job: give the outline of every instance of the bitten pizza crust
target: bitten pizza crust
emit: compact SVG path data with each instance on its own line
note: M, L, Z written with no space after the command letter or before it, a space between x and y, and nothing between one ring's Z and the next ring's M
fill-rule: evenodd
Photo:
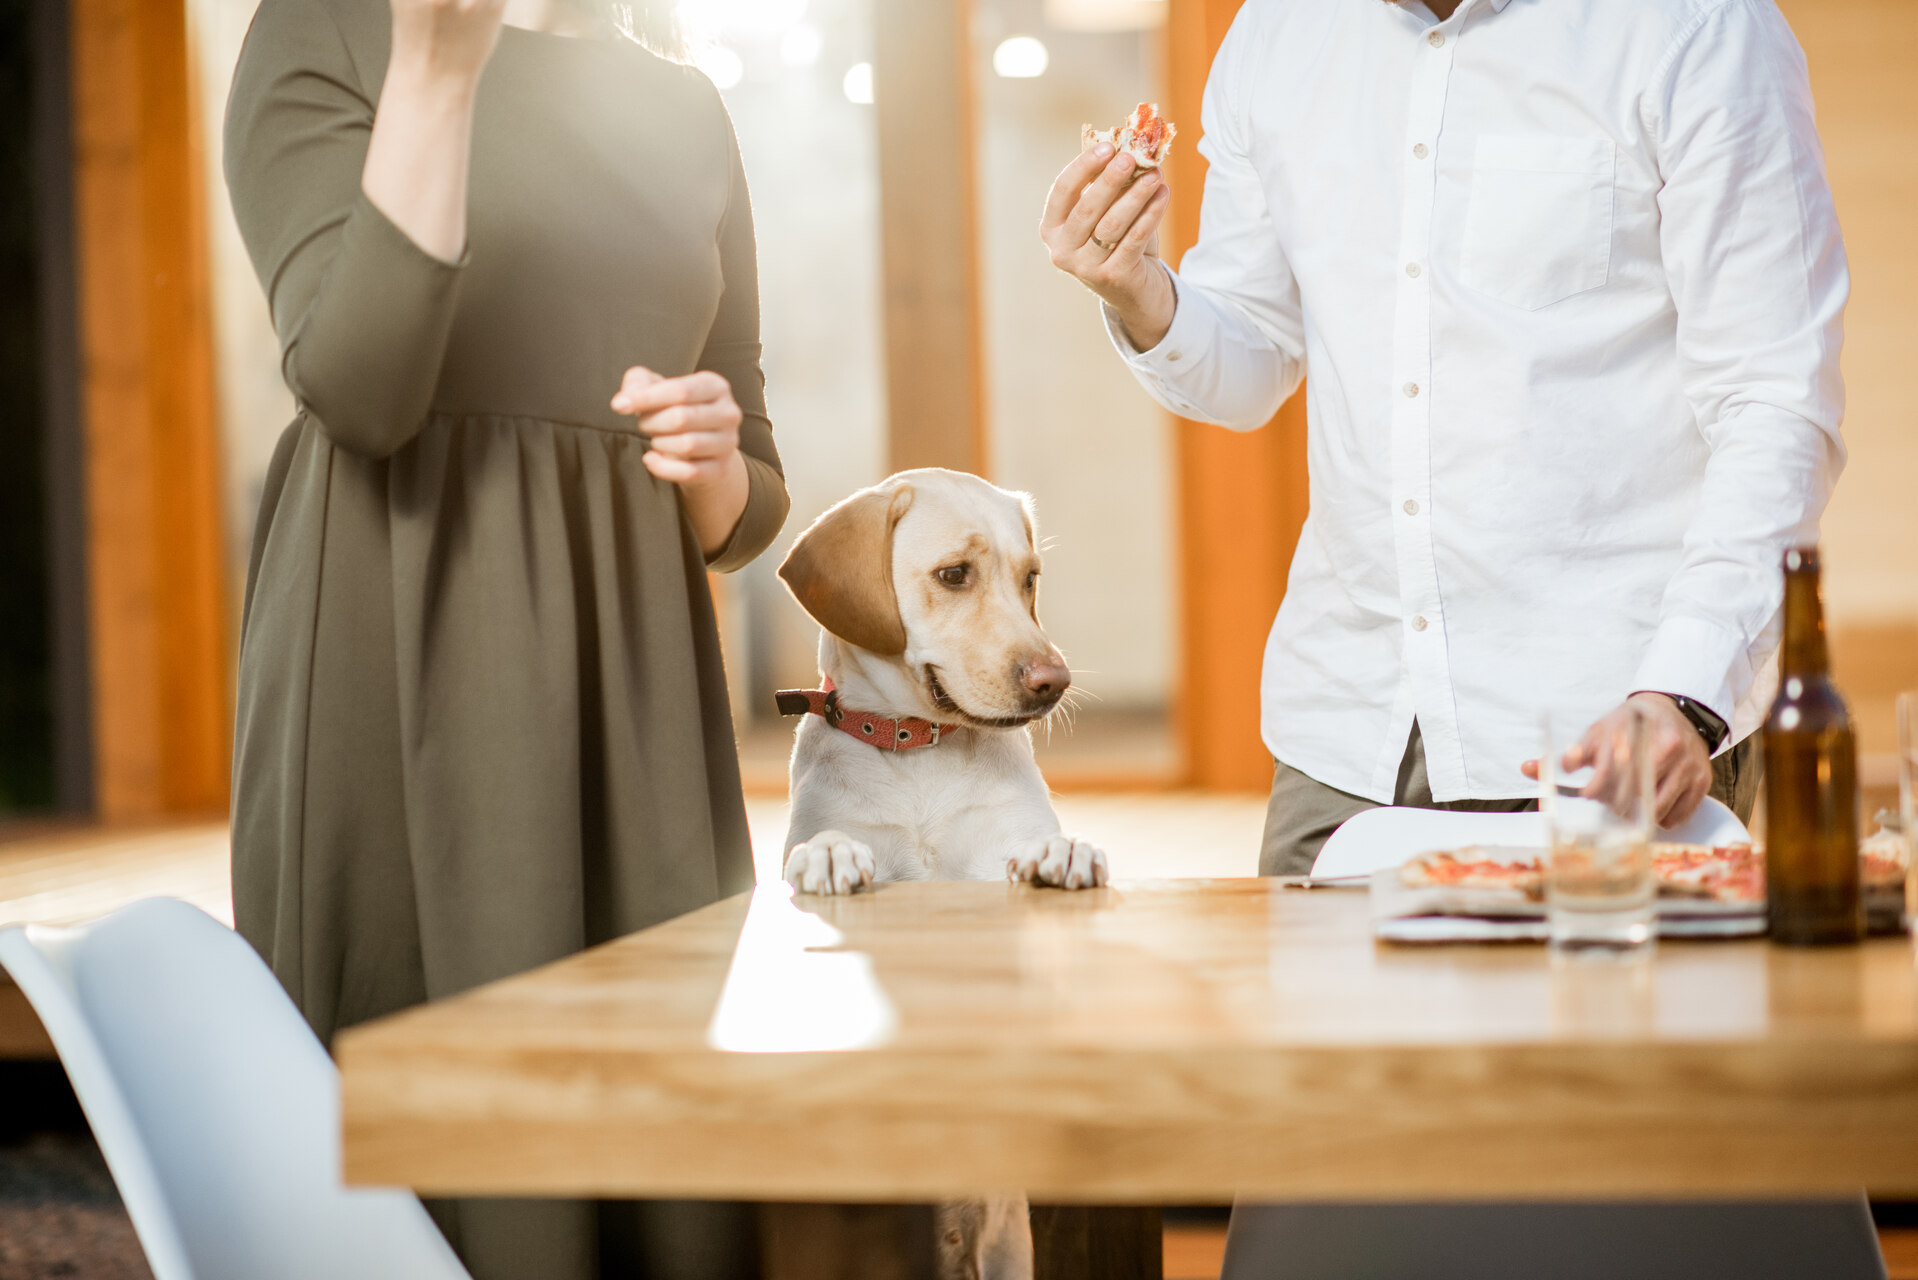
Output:
M1101 141L1109 143L1118 151L1132 156L1138 168L1135 173L1160 167L1168 154L1177 128L1158 114L1158 106L1154 103L1139 103L1123 125L1102 132L1089 123L1082 127L1082 151L1089 150Z

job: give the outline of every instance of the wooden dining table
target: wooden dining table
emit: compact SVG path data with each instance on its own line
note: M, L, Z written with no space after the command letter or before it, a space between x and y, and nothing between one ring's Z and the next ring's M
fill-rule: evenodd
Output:
M1077 894L1001 883L891 883L848 897L797 896L775 883L506 981L351 1030L339 1038L346 1180L448 1195L726 1198L774 1203L771 1232L816 1261L835 1230L911 1252L930 1218L874 1209L856 1223L801 1206L905 1205L1017 1191L1031 1197L1041 1250L1081 1261L1041 1263L1042 1274L1156 1274L1156 1206L1262 1198L1286 1201L1464 1200L1875 1195L1918 1198L1918 968L1905 938L1834 949L1787 949L1759 941L1663 942L1646 962L1557 964L1537 945L1398 946L1374 942L1363 891L1296 889L1269 879L1135 881ZM1100 1248L1141 1257L1134 1270L1084 1260ZM919 1274L910 1263L874 1264L860 1275Z

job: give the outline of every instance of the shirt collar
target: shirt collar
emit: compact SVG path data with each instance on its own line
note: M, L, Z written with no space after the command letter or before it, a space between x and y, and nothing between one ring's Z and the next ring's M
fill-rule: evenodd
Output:
M1503 10L1512 0L1486 0L1495 12ZM1459 12L1468 9L1482 0L1465 0L1465 3L1461 4Z

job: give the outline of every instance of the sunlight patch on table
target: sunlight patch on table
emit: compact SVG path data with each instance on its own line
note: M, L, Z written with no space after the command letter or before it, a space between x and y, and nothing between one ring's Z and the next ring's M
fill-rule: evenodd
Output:
M837 1051L875 1047L889 1041L897 1025L897 1011L877 980L870 956L859 952L833 950L845 940L839 930L793 903L791 886L777 880L759 885L754 894L708 1034L708 1043L722 1051L753 1053Z

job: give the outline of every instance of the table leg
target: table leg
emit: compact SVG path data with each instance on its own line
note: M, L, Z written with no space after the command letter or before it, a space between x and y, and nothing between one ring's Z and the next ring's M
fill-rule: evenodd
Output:
M936 1224L932 1205L773 1203L760 1206L762 1260L764 1280L935 1280L937 1268Z
M1035 1280L1163 1280L1163 1227L1160 1209L1125 1206L1064 1206L1035 1204L1031 1208Z

